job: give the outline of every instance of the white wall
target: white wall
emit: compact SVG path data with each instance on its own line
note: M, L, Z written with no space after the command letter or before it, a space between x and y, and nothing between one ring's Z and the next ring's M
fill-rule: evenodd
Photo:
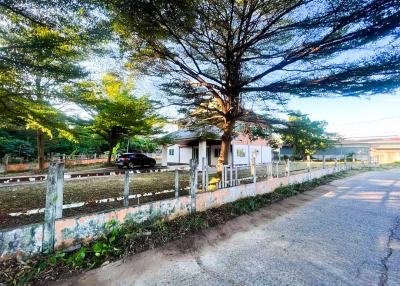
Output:
M256 164L261 164L262 160L262 156L261 152L262 150L262 146L258 145L249 145L250 157L250 161L253 156L254 153L256 153Z
M167 162L170 163L179 163L179 146L175 144L176 145L169 146L167 152ZM174 150L174 155L170 155L170 150Z
M181 147L180 150L180 163L187 164L189 164L192 157L192 147Z
M257 164L272 162L272 152L271 148L267 146L255 145L244 145L232 144L233 154L229 153L229 162L232 162L232 154L233 156L233 164L240 165L247 165L249 164L252 152L258 150L258 153L256 159ZM179 145L173 145L169 147L168 146L167 155L168 153L167 160L170 163L176 163L189 164L189 162L192 157L192 147L179 147ZM215 157L215 149L220 149L220 145L211 145L211 165L217 165L218 161L218 157ZM240 149L244 152L245 156L241 157L237 156L237 150ZM174 149L174 155L169 155L169 150Z
M272 161L272 152L271 147L267 146L255 145L244 145L237 144L233 145L233 160L234 164L239 165L248 165L250 162L252 154L257 151L256 162L258 164L264 163L268 163ZM238 156L238 149L242 150L246 156L242 157Z
M272 162L272 148L268 146L262 146L262 163L268 163Z
M236 165L248 165L249 163L249 150L248 145L242 145L236 144L231 146L233 146L233 164ZM244 157L238 156L238 151L240 156L240 153L244 154Z
M211 165L215 165L213 166L217 165L218 161L218 157L213 156L215 155L215 149L220 149L220 145L211 145Z

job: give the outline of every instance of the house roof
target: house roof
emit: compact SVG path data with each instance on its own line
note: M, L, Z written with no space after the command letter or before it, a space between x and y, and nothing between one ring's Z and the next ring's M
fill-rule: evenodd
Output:
M338 143L344 145L361 144L399 144L400 142L400 136L377 136L373 137L363 137L345 138Z
M205 139L213 139L220 140L222 133L222 132L214 127L211 127L207 128L200 128L196 130L185 129L181 129L174 132L168 134L167 136L171 138L173 139L171 140L184 140Z
M185 129L181 129L174 132L168 134L167 136L175 142L180 141L188 141L202 139L210 139L220 141L223 132L215 127L211 126L206 128L200 128L196 130ZM257 145L267 145L267 140L259 138L255 140L251 140L248 135L242 134L238 134L232 141L233 144Z

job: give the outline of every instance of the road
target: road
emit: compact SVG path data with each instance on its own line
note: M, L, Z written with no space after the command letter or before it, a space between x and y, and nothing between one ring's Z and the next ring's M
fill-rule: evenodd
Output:
M237 218L224 225L213 228L167 245L162 248L150 250L107 265L58 283L62 285L400 285L400 169L387 171L371 172L336 181L331 184L272 205L250 215Z

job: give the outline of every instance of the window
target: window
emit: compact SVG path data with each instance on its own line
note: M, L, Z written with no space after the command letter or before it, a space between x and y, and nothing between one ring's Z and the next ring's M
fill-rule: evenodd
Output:
M214 148L214 156L215 158L219 158L221 150L220 148L216 148L215 150Z
M174 156L174 149L169 149L169 154L170 156Z
M246 157L246 153L244 149L242 148L238 148L236 149L237 157Z

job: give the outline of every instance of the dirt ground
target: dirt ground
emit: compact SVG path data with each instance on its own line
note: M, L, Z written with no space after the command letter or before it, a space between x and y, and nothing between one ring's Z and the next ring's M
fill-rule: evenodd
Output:
M123 196L124 182L124 175L117 176L84 178L65 181L64 192L64 205L82 202L90 203L82 207L65 209L63 216L69 216L97 211L110 209L122 206L122 201L96 203L96 201L104 199L114 199ZM9 216L10 213L26 212L30 210L43 208L45 206L46 186L46 182L38 182L9 186L0 188L0 228L43 221L44 215L43 213L27 215ZM174 196L174 192L155 195L154 193L174 189L174 172L164 172L160 173L144 173L131 175L130 184L130 194L140 194L153 193L153 195L139 198L139 203L144 203L150 201ZM189 185L189 173L181 170L179 182L181 194L187 194L187 188ZM137 198L132 198L129 203L133 205L138 203Z

